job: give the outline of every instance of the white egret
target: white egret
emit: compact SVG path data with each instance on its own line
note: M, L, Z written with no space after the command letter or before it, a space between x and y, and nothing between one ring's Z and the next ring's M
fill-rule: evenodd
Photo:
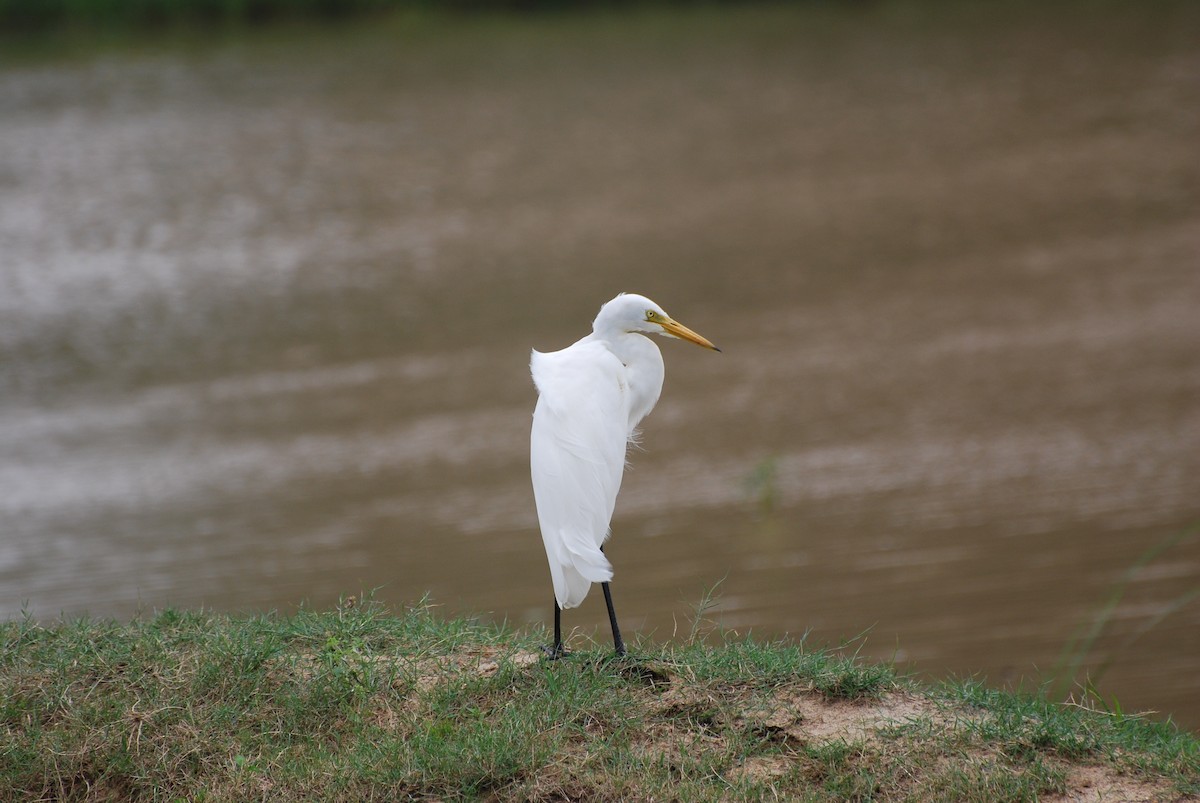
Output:
M645 334L681 338L720 352L711 342L671 318L658 304L639 294L620 294L602 306L589 334L563 350L546 353L532 351L530 369L539 394L531 429L531 475L540 527L552 578L555 600L554 646L547 652L552 659L562 656L561 611L581 604L594 582L602 583L617 655L625 654L609 587L613 568L603 552L625 464L627 443L634 437L637 425L652 409L660 396L665 368L659 348Z

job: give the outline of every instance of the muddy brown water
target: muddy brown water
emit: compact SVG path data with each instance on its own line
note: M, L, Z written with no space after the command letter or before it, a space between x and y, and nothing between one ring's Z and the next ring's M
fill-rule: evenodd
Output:
M536 624L551 615L551 593L528 484L529 348L559 349L585 333L598 305L619 290L641 291L724 348L723 355L664 340L668 383L627 472L613 527L614 591L625 629L657 639L684 637L694 605L719 582L711 618L729 629L836 644L861 635L855 649L936 676L976 674L994 683L1036 683L1145 551L1200 521L1200 21L1195 3L979 11L889 3L870 6L683 11L505 20L377 20L325 30L299 28L0 59L0 614L127 616L168 605L251 611L328 605L367 588L395 606L429 596L447 611ZM1190 537L1134 572L1091 656L1093 668L1112 659L1100 687L1123 705L1200 726L1200 580L1200 537ZM595 593L566 623L605 640L602 597Z

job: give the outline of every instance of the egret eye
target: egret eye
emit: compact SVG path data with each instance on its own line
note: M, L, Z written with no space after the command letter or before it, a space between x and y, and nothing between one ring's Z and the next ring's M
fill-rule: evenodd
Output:
M652 310L648 310L646 314L646 319L649 321L653 321L658 318L658 314Z

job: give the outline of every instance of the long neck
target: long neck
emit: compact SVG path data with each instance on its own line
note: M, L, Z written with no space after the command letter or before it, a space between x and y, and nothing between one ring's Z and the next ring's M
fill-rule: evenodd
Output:
M611 351L627 366L635 365L647 358L653 359L651 353L660 355L658 347L649 337L637 332L612 332L601 334L593 332L593 337L603 340Z
M625 381L630 392L628 399L628 428L630 433L654 407L661 393L664 377L664 362L659 347L651 338L637 332L620 332L602 337L593 332L592 337L603 340L609 349L625 366Z
M607 304L593 321L592 334L594 338L611 342L628 333L624 325L618 320L618 316L611 312Z

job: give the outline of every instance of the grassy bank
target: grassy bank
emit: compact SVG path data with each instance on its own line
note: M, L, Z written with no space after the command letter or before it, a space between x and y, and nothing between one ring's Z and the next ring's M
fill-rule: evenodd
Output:
M1200 741L1167 725L988 690L974 681L923 688L896 676L891 669L799 643L769 643L731 636L716 644L634 645L631 659L610 659L607 647L576 638L574 654L554 663L539 657L545 633L522 633L460 620L442 620L423 607L398 616L368 603L322 613L242 618L171 610L127 624L78 620L44 627L30 621L0 624L0 800L187 800L600 799L752 799L779 796L815 800L1034 800L1081 791L1098 799L1169 799L1200 793Z

